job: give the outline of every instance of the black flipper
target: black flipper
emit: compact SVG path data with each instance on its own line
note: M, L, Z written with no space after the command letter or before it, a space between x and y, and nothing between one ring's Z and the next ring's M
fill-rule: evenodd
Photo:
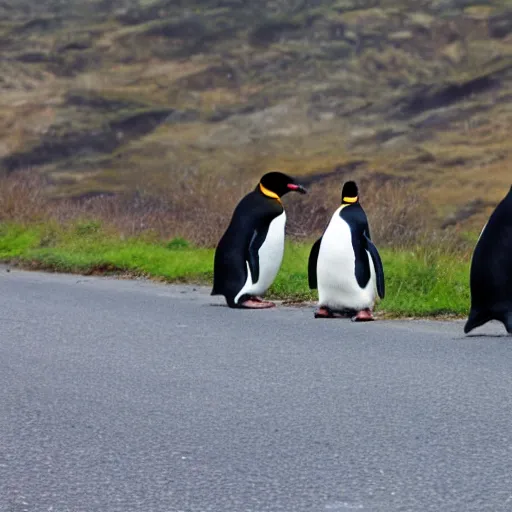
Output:
M310 289L317 289L317 264L320 247L322 237L320 237L313 245L309 255L308 266L308 283Z
M258 252L264 242L268 232L268 225L266 225L265 228L260 228L255 230L253 234L250 242L247 248L246 256L246 260L249 264L249 267L251 272L252 282L254 283L258 282L259 278L259 273L260 269L259 264L259 256Z
M366 244L367 242L367 248L370 254L373 261L374 266L376 275L376 282L378 295L382 300L385 296L385 283L383 265L380 256L376 247L367 235L365 233Z

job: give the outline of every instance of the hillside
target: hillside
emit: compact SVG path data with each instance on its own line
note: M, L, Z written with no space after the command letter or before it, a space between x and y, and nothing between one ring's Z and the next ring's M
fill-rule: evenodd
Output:
M254 177L275 167L328 187L347 177L370 177L376 184L392 180L407 184L433 205L440 226L457 225L478 229L494 204L506 193L512 181L512 1L452 0L245 0L38 0L0 0L0 169L9 174L28 167L51 177L53 195L71 197L135 189L162 190L187 177L214 176L218 181Z

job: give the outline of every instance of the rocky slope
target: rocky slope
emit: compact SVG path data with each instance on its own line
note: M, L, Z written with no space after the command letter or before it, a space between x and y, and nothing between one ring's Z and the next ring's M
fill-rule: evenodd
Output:
M494 203L503 196L512 182L512 1L452 0L245 0L43 0L0 0L0 168L9 173L28 167L50 175L56 195L78 196L136 188L156 189L171 185L180 175L216 174L223 180L237 175L256 176L268 169L277 168L321 182L326 176L372 176L379 181L396 180L409 183L436 207L441 225L479 226Z

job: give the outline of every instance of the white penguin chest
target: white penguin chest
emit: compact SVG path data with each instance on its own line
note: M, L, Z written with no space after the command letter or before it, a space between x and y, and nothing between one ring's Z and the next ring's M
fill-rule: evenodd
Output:
M327 280L348 278L348 274L355 269L355 257L352 244L352 237L350 227L339 215L340 207L333 215L329 224L322 238L318 258L317 270L318 274L318 279L322 281Z
M286 214L284 212L270 222L267 235L258 253L259 257L259 264L260 270L258 282L264 285L268 288L274 280L281 265L284 253L285 228L286 220Z

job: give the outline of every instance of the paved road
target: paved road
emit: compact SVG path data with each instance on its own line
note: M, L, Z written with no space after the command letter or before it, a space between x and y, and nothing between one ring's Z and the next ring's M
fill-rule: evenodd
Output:
M461 323L381 321L359 325L343 320L313 320L313 307L252 311L231 311L207 290L119 280L0 270L0 512L348 512L473 512L512 511L512 341L500 326L481 327L477 336L464 337Z

